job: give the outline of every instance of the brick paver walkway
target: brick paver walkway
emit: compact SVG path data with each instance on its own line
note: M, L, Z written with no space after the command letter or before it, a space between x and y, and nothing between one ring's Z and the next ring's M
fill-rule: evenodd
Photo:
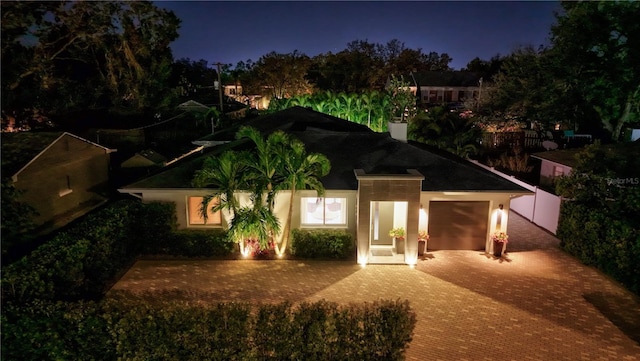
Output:
M440 251L430 253L413 268L397 265L369 265L365 268L346 262L294 261L138 261L112 289L136 292L151 292L158 297L190 298L211 301L299 302L324 299L340 303L371 301L378 299L408 299L417 314L418 321L407 355L407 360L640 360L640 300L594 269L584 266L558 249L558 240L512 212L509 221L510 243L506 257L499 260L474 251Z

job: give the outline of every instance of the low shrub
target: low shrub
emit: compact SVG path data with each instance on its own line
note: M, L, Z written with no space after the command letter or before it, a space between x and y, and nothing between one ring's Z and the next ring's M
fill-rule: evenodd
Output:
M291 252L295 257L308 258L333 259L347 259L354 256L355 244L353 236L349 233L343 230L309 230L293 229L292 234Z
M2 359L12 360L73 359L108 360L121 359L144 360L160 359L207 360L403 360L406 348L411 340L416 318L407 301L381 301L343 306L328 302L304 303L294 308L290 303L257 305L245 303L218 303L196 304L178 301L162 302L149 302L141 299L116 297L98 302L34 302L25 307L10 306L2 315Z
M235 244L227 238L227 234L222 230L181 230L166 234L147 244L144 251L145 254L172 255L176 256L197 257L222 257L230 255L235 250Z
M139 255L145 245L158 238L165 232L170 233L173 226L171 216L175 217L175 206L171 204L145 204L135 201L124 200L116 202L89 215L69 229L56 235L52 240L40 246L30 254L4 268L2 280L2 296L5 301L17 301L23 303L36 299L53 300L70 300L82 298L91 298L100 296L110 281Z
M560 246L566 251L579 259L585 264L596 267L614 278L636 294L640 294L640 228L632 221L611 217L607 212L597 208L592 208L572 202L564 202L561 207L560 219L557 234L561 241Z
M92 302L55 302L39 300L18 306L9 304L3 307L1 319L2 325L2 360L116 360L116 349L106 315L99 304Z

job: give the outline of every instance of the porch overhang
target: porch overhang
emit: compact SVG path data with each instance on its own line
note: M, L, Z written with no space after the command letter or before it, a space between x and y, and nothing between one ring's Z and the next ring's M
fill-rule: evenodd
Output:
M407 169L405 173L381 174L368 174L362 169L355 169L354 173L358 181L357 230L356 230L358 262L363 265L369 263L370 255L370 228L372 223L371 206L372 202L406 202L406 241L404 245L404 263L411 265L416 265L418 257L418 241L417 241L419 222L420 196L424 177L417 169Z

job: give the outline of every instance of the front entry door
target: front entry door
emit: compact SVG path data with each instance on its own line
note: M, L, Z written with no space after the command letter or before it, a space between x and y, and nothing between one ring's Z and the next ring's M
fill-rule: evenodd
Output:
M384 201L375 201L371 203L371 209L372 213L371 215L370 238L370 245L375 246L386 246L393 247L393 239L389 235L389 231L393 228L394 210L394 202Z

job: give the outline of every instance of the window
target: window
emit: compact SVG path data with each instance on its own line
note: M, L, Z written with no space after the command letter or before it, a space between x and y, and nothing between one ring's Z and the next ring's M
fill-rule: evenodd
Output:
M327 225L331 226L342 225L346 225L346 205L347 201L346 198L326 198L304 197L301 200L301 224L304 226L318 226Z
M563 167L553 166L553 178L556 178L564 175L564 169Z
M429 103L436 103L437 101L437 91L435 90L430 90L429 93Z
M221 225L221 212L211 212L211 207L215 204L216 200L212 200L209 204L207 208L207 217L206 222L200 211L203 199L203 197L188 197L187 208L188 206L188 221L189 225Z

